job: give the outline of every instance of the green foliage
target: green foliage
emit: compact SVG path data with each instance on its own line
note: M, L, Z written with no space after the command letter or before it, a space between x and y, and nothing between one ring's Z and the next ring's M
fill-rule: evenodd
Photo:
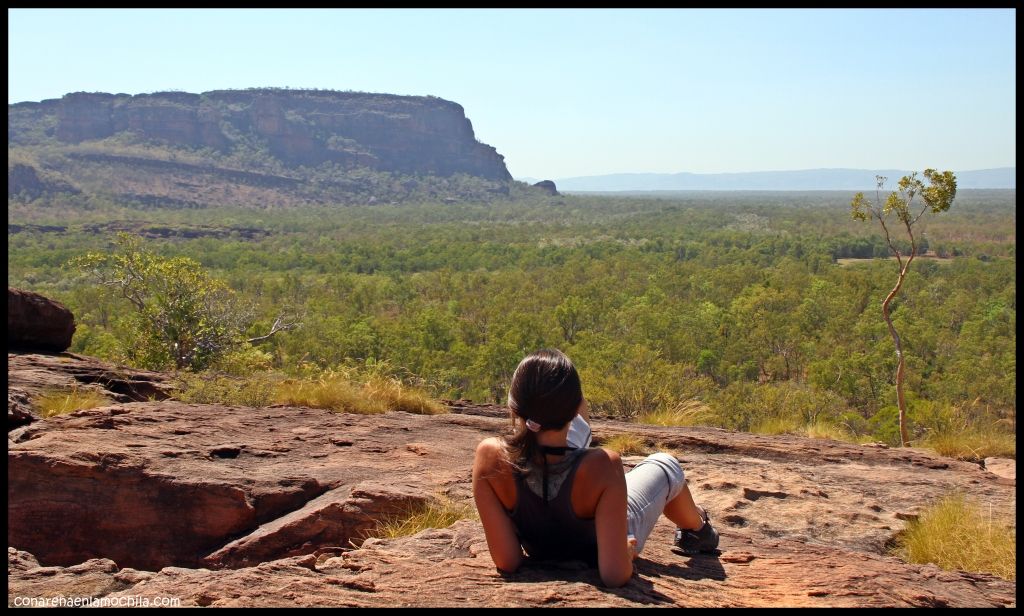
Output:
M144 249L158 259L188 258L233 290L235 302L252 315L238 338L254 337L267 329L284 306L293 306L305 325L249 346L235 345L208 366L239 377L274 370L298 382L316 382L327 372L344 373L356 397L373 375L395 379L429 397L504 402L512 370L524 355L546 345L563 349L581 369L584 391L598 412L656 423L773 429L893 442L895 356L877 304L892 286L892 264L884 238L840 214L850 207L847 194L837 193L704 193L661 199L564 196L554 200L520 196L506 202L440 203L291 209L138 210L98 200L89 211L45 199L30 206L9 202L9 223L66 226L64 233L28 229L8 234L9 284L44 293L72 309L78 326L71 350L127 362L136 327L133 304L83 276L68 276L62 264L75 257L109 250L106 228L258 229L260 233L148 239ZM891 311L903 338L907 358L911 432L915 446L929 446L943 425L995 439L1012 438L1015 415L1015 197L1013 191L962 191L947 214L919 221L931 244L958 254L940 267L918 259ZM866 259L843 267L833 262L842 256Z
M911 414L914 420L913 433L920 446L931 449L944 456L977 462L989 457L1002 457L1015 458L1015 438L1012 422L994 417L989 411L972 404L951 407L940 402L929 400L916 400Z
M686 426L707 425L714 422L714 418L709 407L698 400L684 400L669 408L665 408L641 414L635 419L639 423L662 426Z
M241 331L244 317L235 303L234 293L225 283L210 276L197 261L186 257L164 258L147 250L138 238L121 232L117 238L115 252L92 252L69 261L69 266L88 272L102 285L129 302L135 310L125 317L122 331L126 336L121 352L134 364L148 368L180 368L202 369L230 349L242 343Z
M913 563L931 563L948 570L990 573L1013 581L1016 576L1016 532L1014 522L1006 515L995 515L991 507L986 507L960 493L953 493L933 504L920 513L918 519L909 521L906 528L899 536L895 554Z
M767 383L759 386L752 383L742 382L731 383L710 398L711 424L726 428L747 431L768 431L776 433L799 430L803 427L823 421L839 424L847 408L842 399L830 392L819 390L793 382Z

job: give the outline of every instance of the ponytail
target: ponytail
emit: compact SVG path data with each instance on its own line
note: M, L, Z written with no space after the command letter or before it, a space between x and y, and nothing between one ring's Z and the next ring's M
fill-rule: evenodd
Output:
M565 448L542 447L538 442L537 435L540 431L561 429L574 417L583 399L582 390L578 373L569 358L556 349L543 349L521 360L513 374L508 395L508 406L513 415L513 434L503 439L503 455L517 473L524 473L529 463L541 464L543 471L543 498L547 503L547 459L545 453L560 455L565 453Z

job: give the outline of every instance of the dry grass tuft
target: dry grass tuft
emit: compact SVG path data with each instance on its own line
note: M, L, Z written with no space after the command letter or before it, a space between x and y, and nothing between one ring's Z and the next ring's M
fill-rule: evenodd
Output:
M377 375L370 376L362 385L356 384L344 373L328 372L315 379L290 379L278 384L276 399L277 403L325 408L340 412L363 414L376 414L391 411L401 411L418 414L439 414L447 412L447 408L421 390L406 385L396 378Z
M380 521L373 531L368 532L367 536L383 538L395 538L413 535L427 529L435 529L446 528L458 521L464 519L480 519L474 506L465 503L461 504L454 502L447 498L440 498L431 501L424 505L413 507L401 514L389 517Z
M111 400L94 390L73 388L69 390L52 390L44 392L32 401L32 405L36 408L42 417L47 418L82 410L104 406L110 404Z
M637 435L625 433L616 435L600 441L599 446L605 448L618 452L621 456L634 455L646 455L654 452L653 448L649 446L643 438Z
M1016 562L1016 531L1009 518L1003 519L996 517L991 509L985 510L979 505L962 494L956 493L946 497L924 510L916 520L910 520L898 539L897 554L908 561L915 563L932 563L943 569L990 573L1009 580L1015 580Z

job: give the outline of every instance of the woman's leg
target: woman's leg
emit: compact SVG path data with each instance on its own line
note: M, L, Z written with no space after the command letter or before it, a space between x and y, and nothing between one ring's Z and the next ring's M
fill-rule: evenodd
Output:
M681 491L685 489L685 476L683 470L675 458L667 454L658 452L647 457L625 475L627 487L627 514L628 530L637 540L637 553L641 551L651 531L668 504L679 498Z
M689 490L685 484L682 489L676 497L670 500L666 505L663 512L666 517L673 522L680 528L694 530L698 530L704 525L704 517L701 511L695 503Z

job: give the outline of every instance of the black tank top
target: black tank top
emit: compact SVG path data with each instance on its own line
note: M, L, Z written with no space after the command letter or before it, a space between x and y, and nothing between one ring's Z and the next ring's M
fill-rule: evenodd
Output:
M586 449L573 458L569 464L568 474L555 496L546 502L527 485L526 473L518 473L516 477L517 494L515 507L509 514L515 527L520 543L531 558L546 560L582 560L593 565L597 564L597 545L594 519L580 519L573 511L571 497L575 475L580 463L586 454ZM549 465L549 481L551 480L550 471L556 465Z

